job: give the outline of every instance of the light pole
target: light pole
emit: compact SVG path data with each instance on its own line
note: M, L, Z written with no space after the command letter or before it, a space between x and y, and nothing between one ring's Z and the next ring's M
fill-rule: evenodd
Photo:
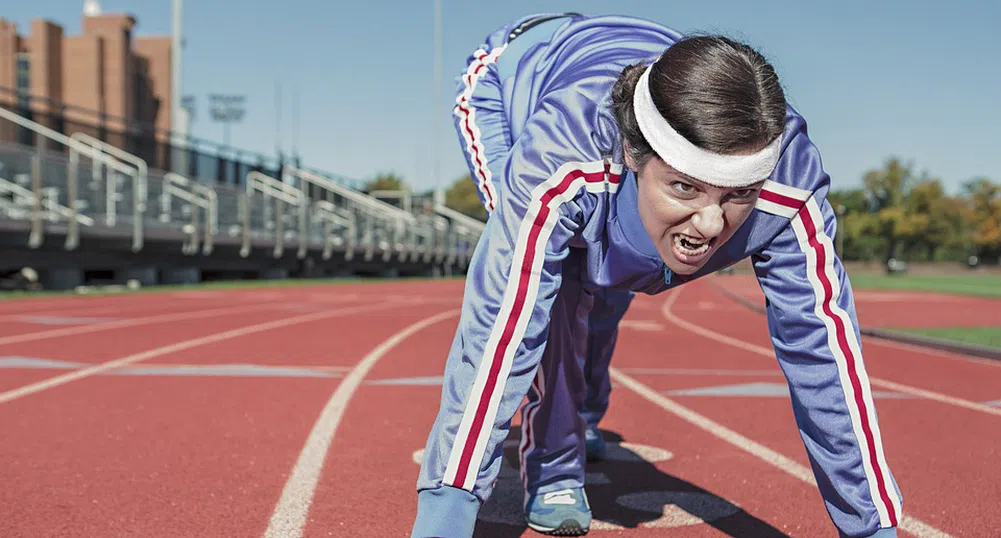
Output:
M846 207L840 203L836 209L838 217L837 236L837 245L836 252L839 257L843 258L844 254L843 245L845 232L844 228L845 224L844 219L846 212Z
M181 100L178 117L181 128L180 132L175 132L180 144L176 143L173 145L177 159L177 163L173 170L183 176L196 176L197 174L193 169L194 162L189 160L190 155L189 146L189 138L196 114L196 99L194 95L184 95Z
M171 113L171 123L170 130L173 135L171 140L173 171L183 175L187 174L187 139L190 127L187 112L182 102L183 87L182 83L183 37L183 0L173 0L172 21L171 68L171 101L170 105Z
M441 82L442 60L441 56L442 26L442 0L434 0L434 104L432 110L433 115L432 150L432 172L435 189L435 203L444 205L444 195L441 184L440 151L439 147L441 102Z
M210 109L213 120L223 124L224 132L224 146L228 148L230 145L230 124L240 122L245 114L245 96L241 95L234 95L213 94L209 95Z

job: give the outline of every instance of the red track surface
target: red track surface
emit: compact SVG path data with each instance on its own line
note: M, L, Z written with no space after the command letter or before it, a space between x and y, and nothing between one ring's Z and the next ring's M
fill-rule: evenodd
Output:
M865 326L875 328L921 328L955 326L1001 326L1001 303L998 299L939 293L889 290L867 290L855 289L854 296L860 321ZM753 300L763 305L764 297L755 279L746 276L718 279L718 284L730 291Z
M0 365L8 357L62 361L73 364L7 363L0 371L0 520L4 537L74 536L213 537L263 536L312 432L332 424L323 410L338 408L336 395L348 395L313 486L302 536L408 536L415 509L416 451L422 449L440 399L439 377L458 321L452 315L372 353L404 328L461 305L461 283L402 283L7 301L0 303ZM816 487L661 406L618 382L604 428L624 442L615 459L589 467L589 494L597 521L592 536L835 536ZM982 405L1001 398L1001 364L864 339L864 355L874 392L897 393L876 399L887 457L904 493L904 514L951 536L997 537L1001 519L996 507L1001 495L1001 408ZM750 384L783 384L777 362L760 351L769 347L764 317L732 302L707 283L698 282L671 296L638 297L626 320L613 364L619 372L682 407L785 457L795 466L809 466L786 395L717 396L672 394L677 390ZM538 536L519 525L516 457L511 447L493 500L483 509L477 537ZM65 376L79 368L124 359L121 367L74 379ZM858 301L861 316L879 316L884 301ZM359 385L346 377L358 364L372 365ZM928 312L900 302L896 311L927 320ZM40 390L12 392L47 379L66 381ZM899 390L930 390L935 397L900 394ZM965 310L997 302L963 302ZM722 284L749 287L737 279L719 279ZM694 333L676 320L701 328ZM410 378L403 384L377 383Z

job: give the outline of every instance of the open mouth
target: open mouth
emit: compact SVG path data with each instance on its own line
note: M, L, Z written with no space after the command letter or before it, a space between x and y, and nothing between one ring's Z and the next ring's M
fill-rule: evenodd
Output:
M709 239L699 239L683 234L674 234L673 239L675 252L681 255L682 261L696 261L707 253L712 248L715 238Z

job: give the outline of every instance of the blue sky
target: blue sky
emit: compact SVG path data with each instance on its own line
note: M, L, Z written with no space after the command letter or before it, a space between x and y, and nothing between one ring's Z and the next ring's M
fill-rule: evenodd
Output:
M186 0L183 92L197 96L199 108L192 134L221 142L222 126L211 122L206 107L209 93L245 93L248 107L244 121L231 131L234 146L273 155L276 145L275 85L280 80L284 99L282 134L284 148L297 147L306 165L362 180L384 171L395 171L417 188L432 187L433 143L437 137L442 172L447 184L466 172L450 119L455 77L464 69L466 58L491 30L522 14L546 11L613 12L645 17L682 31L715 31L743 40L761 50L776 66L791 103L807 118L811 136L819 146L836 188L860 185L862 174L892 154L913 162L918 169L942 178L950 190L976 175L1001 180L1001 64L993 56L1001 47L1001 35L993 24L1001 20L1001 4L976 0L949 2L843 0L839 2L767 1L529 1L482 2L443 0L443 75L441 108L433 107L433 1ZM33 17L45 17L63 25L68 34L79 32L83 0L33 0L29 2L5 2L0 15L15 22L25 34ZM104 12L130 12L138 18L138 35L170 34L172 0L102 0ZM298 121L293 116L293 94L299 95ZM433 130L433 114L439 114L440 130Z

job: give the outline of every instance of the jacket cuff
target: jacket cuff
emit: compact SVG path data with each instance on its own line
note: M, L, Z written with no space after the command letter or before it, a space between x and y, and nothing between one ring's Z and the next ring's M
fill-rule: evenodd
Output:
M418 506L416 519L410 538L468 538L472 537L476 522L480 502L473 494L466 490L449 486L443 486L439 488L420 491L418 495Z

